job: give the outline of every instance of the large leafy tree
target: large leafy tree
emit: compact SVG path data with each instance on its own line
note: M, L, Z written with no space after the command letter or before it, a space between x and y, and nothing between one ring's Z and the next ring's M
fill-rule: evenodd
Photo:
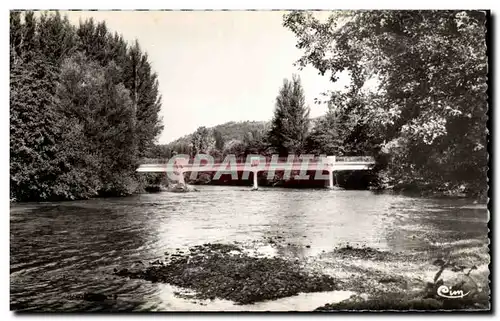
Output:
M159 116L160 100L156 75L152 70L145 53L141 52L137 44L130 48L120 35L110 33L104 23L95 23L91 20L83 21L78 28L70 24L67 18L57 13L44 13L37 15L30 11L22 12L11 11L10 16L10 114L11 198L19 200L37 200L86 198L99 194L123 195L132 192L137 184L137 178L134 172L139 156L147 154L162 127ZM131 54L138 52L135 69L132 73L130 67ZM129 84L134 76L134 85Z
M21 49L21 44L23 36L23 26L21 22L21 12L17 11L10 11L10 45L12 53L11 54L11 58L20 57L22 52ZM13 65L11 59L11 67Z
M132 99L135 106L137 125L137 132L139 152L141 156L150 148L152 147L155 140L163 128L159 114L161 107L161 97L159 94L159 85L156 73L153 72L146 53L142 53L137 41L134 46L130 49L128 56L128 64L125 70L127 71L126 77L130 80L125 84L132 94Z
M55 66L60 67L64 59L74 54L77 48L78 39L75 33L75 28L70 23L67 17L63 17L57 12L54 14L42 14L37 24L36 33L36 41L41 53L44 57L45 63L49 63ZM30 52L28 48L23 51L27 54Z
M300 77L294 75L291 80L285 79L276 100L274 115L268 137L269 143L277 150L280 155L285 155L289 153L300 153L304 151L306 141L309 127L309 109L305 104L305 98L303 89L301 82Z
M10 175L11 195L13 199L24 201L29 200L44 200L64 198L68 190L58 184L58 178L66 170L59 165L64 161L65 154L61 152L61 144L64 139L64 132L58 116L53 107L54 101L53 95L58 77L57 67L47 61L40 47L36 31L39 28L32 12L27 12L24 16L24 23L21 23L21 12L11 12L11 24L10 107Z
M344 154L343 140L340 134L339 123L339 118L334 108L330 107L329 108L326 115L318 120L307 139L307 145L308 153L318 155L323 154L340 156Z
M137 136L139 147L139 155L143 155L148 149L152 147L157 137L163 129L160 116L161 102L161 97L159 93L159 85L157 75L153 72L146 53L142 53L140 61L136 67L134 87L128 89L135 92L135 99L137 126ZM138 44L135 45L138 49Z
M266 133L265 129L253 129L245 134L244 137L243 142L246 147L245 154L256 154L267 155L267 147L268 143L266 139Z
M81 126L86 142L86 154L92 155L100 161L98 171L101 182L100 192L105 194L114 193L120 194L127 193L126 188L123 183L123 177L130 176L136 165L136 152L135 123L133 105L128 91L119 80L120 71L112 61L108 66L102 67L96 63L90 61L81 53L65 61L62 67L61 78L57 90L57 111L69 120Z
M401 178L420 178L424 180L486 187L487 154L486 149L486 112L487 108L486 91L487 64L485 34L485 13L477 11L344 11L333 13L327 20L321 20L306 12L292 12L284 16L284 25L294 32L297 37L297 46L305 52L298 62L301 66L312 65L322 74L330 74L332 81L336 81L341 71L350 74L351 82L347 92L340 95L333 93L332 100L351 99L361 96L365 97L364 102L349 111L362 121L374 124L380 140L386 142L380 146L396 156L398 163L393 167L403 168Z
M191 149L193 156L200 153L207 153L214 147L215 141L211 130L203 126L197 129L193 134L191 138Z
M224 138L222 134L219 130L215 129L213 131L214 146L218 151L222 151L224 148L225 142Z
M136 135L138 142L138 150L139 156L143 156L147 155L149 149L153 148L156 139L160 133L163 127L159 114L161 107L161 97L159 93L159 85L156 73L152 69L147 53L142 51L137 40L130 48L123 38L117 34L112 35L108 30L105 22L95 23L93 19L88 19L81 23L77 31L79 38L79 49L87 54L86 55L103 66L107 66L112 60L119 68L120 78L130 93L135 112L136 122Z
M35 61L29 63L19 62L11 66L10 77L10 171L11 197L20 200L48 200L53 194L54 183L59 172L57 164L59 136L57 129L57 117L52 108L53 98L50 93L54 76L52 70L39 61Z

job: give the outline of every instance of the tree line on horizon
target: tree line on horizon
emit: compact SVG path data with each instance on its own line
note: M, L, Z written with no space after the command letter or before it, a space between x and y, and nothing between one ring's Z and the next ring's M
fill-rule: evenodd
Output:
M44 13L29 11L10 11L10 194L11 200L22 201L67 200L112 195L128 195L142 186L141 177L134 174L139 159L149 152L163 127L158 113L161 107L157 76L152 69L146 53L142 51L138 43L128 44L121 35L109 31L104 22L97 23L90 19L81 22L76 27L58 13Z
M284 14L283 25L294 33L297 39L297 46L304 53L297 62L299 67L312 66L322 75L330 75L331 81L335 83L340 73L348 72L351 82L346 91L326 92L327 113L311 125L300 78L285 79L276 99L274 117L269 125L247 131L241 139L225 139L232 134L221 135L220 126L214 129L200 127L185 140L157 146L152 156L169 157L177 153L184 154L208 153L220 157L229 154L244 156L248 154L321 154L345 156L374 156L377 160L373 184L380 188L395 187L402 189L466 193L470 195L485 195L488 189L487 178L488 167L487 136L488 107L487 96L486 13L478 11L342 11L333 13L327 20L319 20L310 12L300 11ZM375 79L377 85L374 91L367 89L367 84Z

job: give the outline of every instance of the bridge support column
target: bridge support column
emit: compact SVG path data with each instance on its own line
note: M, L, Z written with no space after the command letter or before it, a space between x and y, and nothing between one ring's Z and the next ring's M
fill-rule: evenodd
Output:
M328 172L329 176L329 183L328 187L329 189L333 189L334 187L334 171L336 160L336 156L328 156L327 159L327 163L329 168Z
M178 183L184 186L186 185L184 177L184 171L180 171L178 177Z
M257 171L253 171L253 186L252 190L258 190L258 174L257 176L258 172Z
M333 170L330 170L329 173L329 183L328 187L329 189L333 189L334 187Z

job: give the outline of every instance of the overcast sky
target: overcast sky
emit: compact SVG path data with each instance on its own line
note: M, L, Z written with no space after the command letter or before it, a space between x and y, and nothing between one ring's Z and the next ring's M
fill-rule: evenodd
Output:
M271 120L276 96L284 78L290 78L294 72L300 74L306 95L306 100L311 108L311 118L324 114L326 107L313 104L314 98L327 89L342 88L346 83L332 85L327 78L321 76L311 67L299 72L293 64L300 56L301 52L295 47L296 41L292 32L282 26L283 12L271 11L245 11L221 12L199 11L195 12L181 11L142 12L124 11L91 11L89 12L66 12L71 22L78 24L79 20L91 17L99 21L105 20L108 28L121 34L129 41L138 40L143 50L147 51L153 68L158 74L162 104L161 114L165 128L159 138L159 143L166 143L191 132L200 126L212 126L230 121L259 120Z

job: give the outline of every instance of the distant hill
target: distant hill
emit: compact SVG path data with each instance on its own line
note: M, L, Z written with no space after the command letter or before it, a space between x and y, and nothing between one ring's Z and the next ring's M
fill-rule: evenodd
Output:
M263 131L267 129L270 124L270 121L250 121L236 122L232 121L223 124L217 125L213 127L207 127L212 131L219 131L226 142L227 141L236 140L243 141L244 137L248 132L259 131ZM190 144L191 142L192 133L187 135L183 136L172 142L166 144L169 148L179 144Z
M250 132L260 131L265 132L270 128L271 121L250 121L236 122L233 121L218 125L212 127L206 127L212 131L219 131L226 142L233 141L243 141L246 134ZM193 133L186 135L181 137L169 143L164 145L168 148L172 148L178 145L184 144L188 145L191 144L191 140ZM321 117L312 118L310 126L311 130L316 124L323 116L319 116Z
M244 137L248 132L261 131L266 131L270 125L270 121L245 121L243 122L229 122L219 125L213 127L212 129L220 132L225 141L238 140L243 141Z

